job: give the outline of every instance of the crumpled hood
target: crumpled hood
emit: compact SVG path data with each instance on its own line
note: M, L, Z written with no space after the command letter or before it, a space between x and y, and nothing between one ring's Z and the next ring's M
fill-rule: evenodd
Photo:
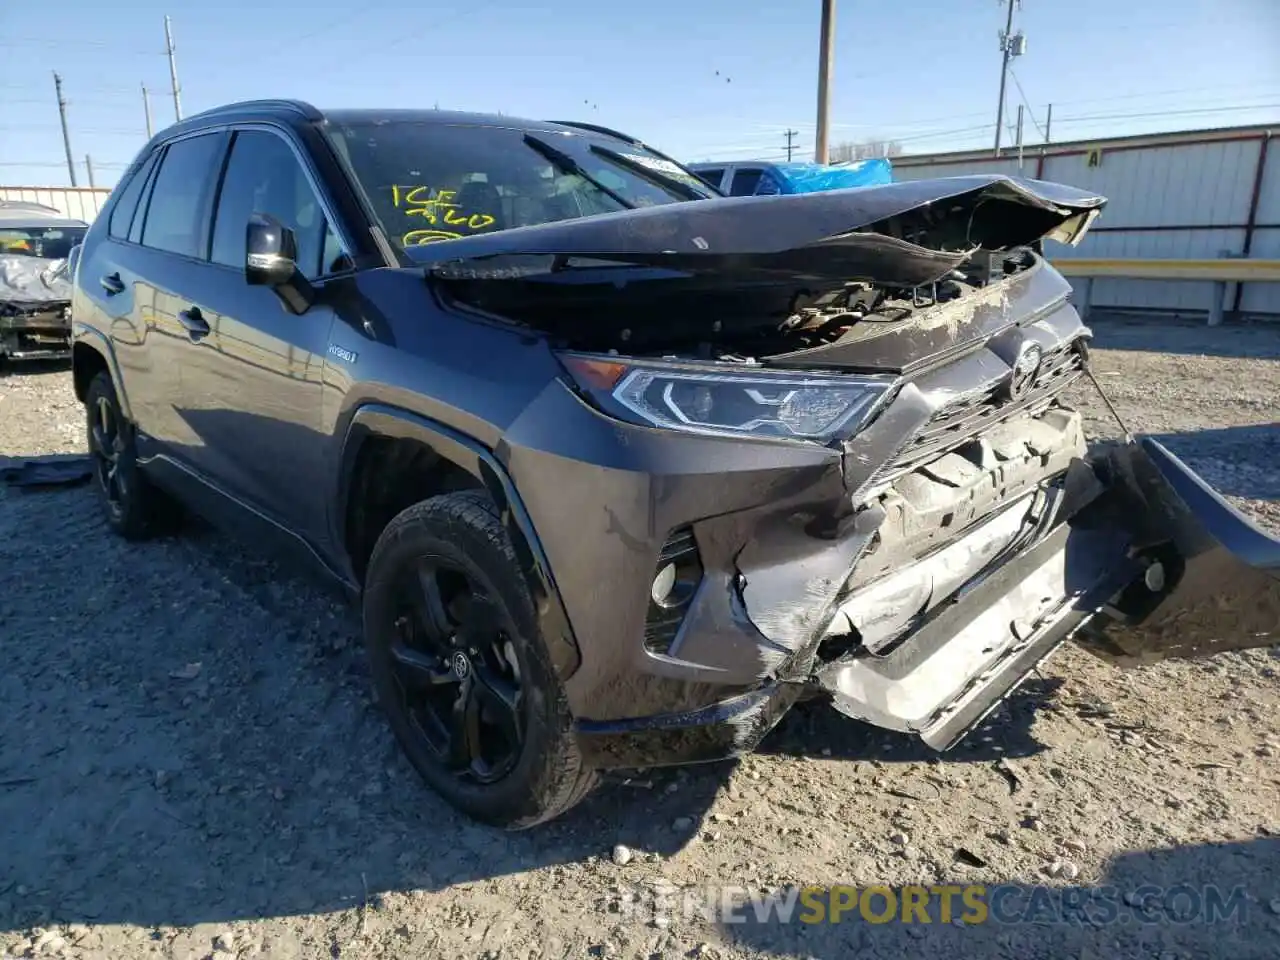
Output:
M36 306L43 306L69 302L72 298L72 282L65 269L66 260L10 254L0 256L0 301L26 309Z
M555 270L543 257L575 257L701 273L731 273L742 276L856 280L911 286L935 281L966 260L976 248L999 249L1029 244L1049 236L1076 242L1105 203L1105 198L1061 184L997 175L973 175L808 194L714 199L676 203L508 230L409 248L407 254L442 279L518 279Z

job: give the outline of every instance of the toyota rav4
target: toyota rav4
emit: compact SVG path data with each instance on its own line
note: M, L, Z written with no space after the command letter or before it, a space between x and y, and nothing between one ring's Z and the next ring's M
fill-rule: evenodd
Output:
M130 539L163 529L178 503L304 560L359 600L374 689L407 756L435 790L476 818L516 828L548 819L582 799L602 770L711 760L750 751L799 698L821 697L852 718L916 735L938 750L954 744L1067 638L1117 661L1271 644L1280 621L1280 544L1244 519L1151 438L1091 445L1063 392L1088 375L1088 331L1041 243L1080 240L1105 200L1060 184L977 175L803 195L724 198L679 163L631 137L593 125L419 111L321 111L300 102L258 101L207 111L161 132L137 157L86 236L75 276L73 364L108 525Z

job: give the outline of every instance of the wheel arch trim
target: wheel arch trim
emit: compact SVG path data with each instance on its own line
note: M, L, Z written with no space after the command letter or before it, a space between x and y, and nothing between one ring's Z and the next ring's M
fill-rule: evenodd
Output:
M95 328L86 324L72 321L72 349L74 366L74 346L82 342L102 356L113 382L118 402L122 412L130 422L136 424L120 370L112 345L108 336Z
M388 404L369 402L356 407L348 422L340 452L335 514L331 521L336 544L345 544L344 527L355 469L365 441L372 438L411 439L423 443L443 459L473 475L498 505L503 525L511 541L527 586L549 660L561 682L573 674L581 663L579 648L547 558L530 517L507 471L488 448L462 433L418 413Z

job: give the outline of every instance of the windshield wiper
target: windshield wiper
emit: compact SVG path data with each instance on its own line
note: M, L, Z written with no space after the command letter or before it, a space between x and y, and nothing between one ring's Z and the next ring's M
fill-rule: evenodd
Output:
M539 153L564 173L577 175L626 208L634 209L635 205L624 198L591 175L573 157L541 139L526 133L522 139L531 148Z
M644 178L663 186L677 191L690 200L710 199L712 195L700 191L695 187L676 178L638 162L625 155L597 145L592 145L589 149L594 153Z

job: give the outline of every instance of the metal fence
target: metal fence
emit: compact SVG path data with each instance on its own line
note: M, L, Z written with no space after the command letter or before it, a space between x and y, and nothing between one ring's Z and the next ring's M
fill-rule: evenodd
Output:
M1020 162L1015 149L994 158L989 151L894 158L895 177L906 180L984 172L998 172L1060 182L1096 192L1109 198L1108 208L1077 249L1053 245L1054 260L1199 260L1225 258L1280 260L1280 159L1272 130L1260 126L1035 146L1025 150ZM1213 280L1181 280L1097 275L1090 292L1094 307L1201 313L1214 301ZM1225 310L1247 315L1280 316L1280 285L1272 282L1234 282L1226 292Z
M0 200L34 202L57 209L66 217L91 222L101 210L110 193L108 189L100 188L45 187L25 186L0 186Z

